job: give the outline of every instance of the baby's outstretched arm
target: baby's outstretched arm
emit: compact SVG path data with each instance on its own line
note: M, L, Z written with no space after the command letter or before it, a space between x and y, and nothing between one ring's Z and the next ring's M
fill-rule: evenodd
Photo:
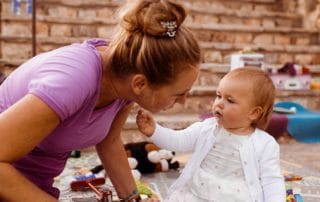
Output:
M136 119L136 123L140 132L141 132L145 135L149 137L153 134L155 130L155 126L156 124L154 119L151 113L144 110L140 109L137 114Z

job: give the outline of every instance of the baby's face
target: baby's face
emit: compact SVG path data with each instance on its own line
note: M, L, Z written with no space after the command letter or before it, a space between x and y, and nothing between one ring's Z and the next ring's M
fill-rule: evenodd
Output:
M220 82L217 89L216 98L213 104L213 108L212 108L214 116L218 119L218 124L222 126L231 132L237 133L241 131L252 130L252 126L251 125L252 121L249 117L251 114L254 107L254 103L253 84L249 81L241 79L234 78L224 77Z

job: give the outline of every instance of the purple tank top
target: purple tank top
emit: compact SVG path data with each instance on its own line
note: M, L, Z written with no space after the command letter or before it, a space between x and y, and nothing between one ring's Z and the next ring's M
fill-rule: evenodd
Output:
M58 198L59 194L58 189L52 187L54 177L58 176L63 170L67 159L72 150L85 148L96 144L105 138L116 115L121 108L130 102L126 100L116 100L111 104L99 110L94 109L99 93L99 88L102 78L102 60L96 48L98 46L105 46L108 42L97 39L93 39L84 42L70 45L49 52L43 53L31 59L12 72L0 87L0 113L4 111L28 93L32 94L40 98L54 110L59 115L61 122L55 130L50 134L35 148L30 153L14 163L14 166L25 176L41 188L52 195Z

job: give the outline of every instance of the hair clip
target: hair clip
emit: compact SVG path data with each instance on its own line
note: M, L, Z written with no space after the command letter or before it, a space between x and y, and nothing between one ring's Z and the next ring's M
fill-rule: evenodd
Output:
M163 34L166 35L170 37L174 37L176 33L177 24L176 21L161 21L160 23L164 29L165 28L168 31Z

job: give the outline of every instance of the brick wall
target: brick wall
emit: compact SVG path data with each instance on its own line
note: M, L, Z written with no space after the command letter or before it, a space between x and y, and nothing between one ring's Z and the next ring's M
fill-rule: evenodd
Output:
M310 0L308 6L297 0L194 0L184 1L180 0L189 10L190 14L187 20L189 27L193 29L197 35L204 51L204 63L228 65L231 54L248 46L261 53L265 54L266 62L270 64L282 64L289 61L306 64L320 64L320 55L318 27L308 25L306 29L302 27L306 25L304 18L311 24L309 15L317 16L318 9L310 9L319 4L317 0ZM40 53L74 42L78 42L91 37L109 38L116 21L115 12L125 1L121 0L37 0L36 36L37 40L35 52ZM14 15L11 11L11 0L1 0L1 6L0 64L16 66L32 56L32 20L31 15L27 15L25 9L25 0L22 0L21 15ZM318 25L318 18L313 17L313 25Z

